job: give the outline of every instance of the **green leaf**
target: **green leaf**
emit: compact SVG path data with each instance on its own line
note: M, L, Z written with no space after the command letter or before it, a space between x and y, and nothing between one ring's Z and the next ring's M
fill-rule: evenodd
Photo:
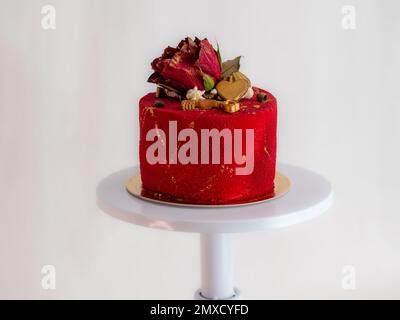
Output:
M207 74L203 74L203 79L205 91L209 91L213 89L215 85L213 78L212 78L208 75Z
M240 62L241 56L239 56L234 59L230 60L228 60L222 63L221 72L221 78L226 78L230 76L233 73L240 70Z
M219 44L217 41L217 54L221 69L222 69L222 60L220 50Z

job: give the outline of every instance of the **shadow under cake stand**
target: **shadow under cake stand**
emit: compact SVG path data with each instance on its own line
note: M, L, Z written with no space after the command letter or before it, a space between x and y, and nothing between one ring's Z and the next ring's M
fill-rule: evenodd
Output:
M137 198L128 193L125 187L128 180L139 172L138 166L119 171L104 178L97 186L97 204L105 212L116 218L126 222L147 227L173 231L191 232L200 233L201 267L201 287L195 294L195 299L233 299L239 297L239 291L234 287L231 257L230 233L258 231L285 227L303 222L318 216L327 210L332 202L332 189L330 183L317 173L295 166L281 164L276 168L290 179L290 189L284 196L268 201L249 205L230 207L198 207L174 206L151 202Z

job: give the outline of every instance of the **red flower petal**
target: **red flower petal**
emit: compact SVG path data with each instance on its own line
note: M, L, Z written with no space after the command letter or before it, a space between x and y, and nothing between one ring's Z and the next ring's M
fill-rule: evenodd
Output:
M188 90L194 88L196 85L199 90L203 90L204 88L202 73L200 69L192 65L184 63L176 63L172 60L171 63L166 66L163 70L162 75L165 80L166 78L167 84L170 80L170 84L174 83L176 88L182 90Z
M148 81L153 83L166 84L178 90L188 90L196 87L200 90L204 90L203 74L206 73L214 80L219 78L221 73L218 57L215 51L207 39L202 40L187 38L180 42L177 48L167 47L164 51L162 56L154 60L151 65L155 72L149 77Z
M177 48L178 54L185 62L194 64L197 58L199 50L199 48L195 41L194 41L189 37L184 40L181 41Z
M212 46L206 38L200 42L200 48L198 60L196 61L195 65L199 66L201 69L203 71L214 78L219 79L221 75L220 63L217 54Z
M163 83L164 81L163 77L156 71L157 72L155 72L148 78L148 82L157 84L159 83Z

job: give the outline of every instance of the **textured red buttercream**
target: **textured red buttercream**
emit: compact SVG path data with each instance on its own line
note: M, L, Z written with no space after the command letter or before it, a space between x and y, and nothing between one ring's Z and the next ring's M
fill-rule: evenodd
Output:
M273 192L274 184L276 160L277 101L273 95L261 89L254 88L255 93L252 99L244 99L240 101L241 111L231 114L216 109L206 110L182 111L179 100L166 98L160 99L156 98L154 93L149 93L140 100L140 168L143 187L148 191L161 194L165 197L169 197L175 200L200 204L227 204L260 198ZM192 128L197 132L199 139L199 156L200 154L200 129L215 129L221 130L225 128L236 129L243 129L243 153L245 153L245 129L254 129L254 171L249 175L235 175L235 168L244 166L233 163L225 165L221 154L221 164L191 164L183 165L179 163L175 164L149 164L146 159L146 150L154 141L146 141L146 133L153 128L163 129L167 137L167 151L169 139L168 135L169 121L177 121L178 131L185 128ZM268 101L262 103L256 100L256 96L260 92L267 93ZM162 100L166 105L162 108L153 107L155 100ZM184 142L178 142L178 149Z

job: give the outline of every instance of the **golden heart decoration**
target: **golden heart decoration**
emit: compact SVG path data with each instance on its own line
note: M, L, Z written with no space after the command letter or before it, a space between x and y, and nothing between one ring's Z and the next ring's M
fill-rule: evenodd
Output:
M246 76L239 72L235 72L226 79L222 80L216 85L216 89L220 97L226 100L232 100L237 101L244 96L251 85L250 80Z

